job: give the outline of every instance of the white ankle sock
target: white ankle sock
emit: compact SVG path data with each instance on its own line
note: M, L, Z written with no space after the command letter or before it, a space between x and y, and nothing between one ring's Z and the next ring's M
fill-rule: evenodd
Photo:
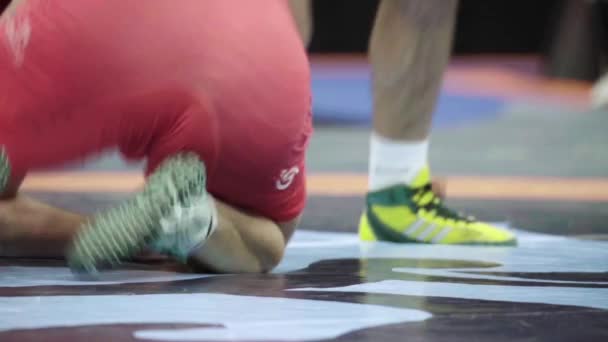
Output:
M417 175L419 171L427 165L428 153L428 140L418 141L402 141L387 139L373 132L370 141L369 176L368 190L375 191L398 184L411 183Z
M597 109L604 108L608 108L608 74L605 74L601 79L597 81L597 82L592 89L591 94L591 98L592 108Z

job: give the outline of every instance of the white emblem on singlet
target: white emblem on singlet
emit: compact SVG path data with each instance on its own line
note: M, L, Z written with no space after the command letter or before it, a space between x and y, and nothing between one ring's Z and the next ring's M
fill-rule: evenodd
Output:
M301 170L297 167L293 167L291 168L282 170L279 177L276 182L276 188L279 190L284 190L288 188L293 182L296 176L300 171Z
M16 19L13 17L6 17L4 21L4 32L9 49L13 53L15 67L18 67L22 65L25 57L25 51L30 40L31 32L31 26L28 17Z

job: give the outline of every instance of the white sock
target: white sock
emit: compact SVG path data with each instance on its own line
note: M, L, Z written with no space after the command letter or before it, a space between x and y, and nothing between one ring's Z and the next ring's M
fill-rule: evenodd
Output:
M370 141L369 176L368 190L375 191L398 184L411 183L415 178L421 169L427 165L428 153L428 140L410 142L394 140L383 137L373 132Z
M591 100L592 108L597 109L604 108L608 108L608 74L606 74L593 86L591 93Z

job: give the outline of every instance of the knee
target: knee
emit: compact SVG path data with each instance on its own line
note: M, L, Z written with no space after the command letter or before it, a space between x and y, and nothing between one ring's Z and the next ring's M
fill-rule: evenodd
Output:
M285 244L280 244L276 243L278 244L273 244L273 246L269 246L264 253L261 253L259 260L259 268L258 272L264 273L272 271L282 261L285 254Z
M261 272L268 272L275 268L284 258L286 247L301 219L301 215L292 220L287 222L277 223L279 234L273 239L274 243L267 247L264 257L261 260Z
M278 266L283 259L285 254L287 242L283 234L279 231L274 223L264 222L266 224L258 225L259 231L265 236L258 235L253 241L244 241L249 255L253 258L252 262L240 263L240 272L247 273L266 273L271 271Z
M192 270L196 272L207 273L205 272L238 274L243 273L267 273L271 271L282 261L285 251L285 247L276 246L272 247L268 246L262 251L252 251L246 256L236 257L231 254L218 253L218 251L210 251L214 248L207 244L189 256L188 263Z
M267 250L266 256L261 264L262 268L262 272L268 272L275 268L282 260L285 254L286 246L293 235L297 226L299 225L301 219L301 215L298 215L297 217L289 221L275 224L277 225L279 234L273 239L274 243Z

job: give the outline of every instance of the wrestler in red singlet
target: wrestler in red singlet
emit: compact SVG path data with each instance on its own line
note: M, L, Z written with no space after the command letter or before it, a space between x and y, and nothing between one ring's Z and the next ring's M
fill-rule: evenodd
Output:
M92 156L116 147L128 159L147 159L147 173L151 172L163 159L180 151L193 151L200 155L208 170L208 190L215 196L233 205L280 222L295 218L303 208L305 200L305 152L311 131L309 73L306 55L284 1L270 0L243 1L223 0L140 1L136 0L31 0L0 21L0 143L6 150L11 166L11 183L16 186L28 171L51 167Z

